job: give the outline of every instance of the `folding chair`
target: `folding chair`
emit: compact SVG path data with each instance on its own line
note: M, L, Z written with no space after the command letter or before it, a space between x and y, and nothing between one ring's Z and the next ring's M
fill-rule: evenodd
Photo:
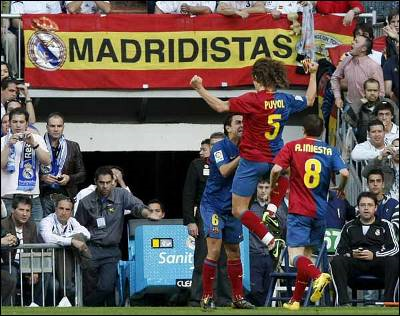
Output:
M297 274L297 269L294 267L290 267L289 262L289 258L288 247L285 247L284 251L282 252L280 261L277 267L278 271L272 272L270 275L271 279L266 302L266 306L272 306L272 301L281 302L285 302L289 301L293 294L292 287L294 285ZM320 266L322 272L327 272L329 268L327 257L326 241L324 241L321 250L318 254L315 264L318 268ZM286 281L286 296L282 296L278 293L274 296L275 289L278 281L282 281L282 280ZM312 294L311 280L306 291L306 296L304 302L304 306L308 306L310 302L310 298ZM324 296L325 304L328 305L330 304L329 293L328 287L326 287L324 291ZM283 266L281 264L283 260Z

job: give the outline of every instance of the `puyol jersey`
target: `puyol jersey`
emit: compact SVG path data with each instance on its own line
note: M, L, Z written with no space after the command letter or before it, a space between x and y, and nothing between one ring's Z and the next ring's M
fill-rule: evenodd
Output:
M321 218L325 217L327 208L327 199L331 176L332 171L336 172L347 167L336 149L331 147L321 140L310 138L304 138L299 140L291 141L285 145L274 160L274 163L286 169L290 167L289 213L294 214L298 214L315 218Z
M201 204L205 203L214 208L220 214L230 214L232 207L232 193L231 191L234 173L225 178L221 175L219 169L221 166L230 162L239 156L239 149L229 138L225 137L224 139L213 145L209 159L210 172L202 198Z
M272 163L273 159L283 146L282 133L283 129L287 122L290 115L303 110L307 107L307 102L306 97L300 96L296 96L279 92L268 92L264 90L257 92L250 92L238 97L229 99L230 108L230 112L237 112L243 115L243 133L240 145L240 156L251 161Z

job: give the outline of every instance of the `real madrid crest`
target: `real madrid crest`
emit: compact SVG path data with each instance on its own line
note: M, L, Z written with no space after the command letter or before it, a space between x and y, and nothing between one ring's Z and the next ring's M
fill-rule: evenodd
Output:
M39 68L46 71L54 71L62 67L66 59L66 47L62 39L54 32L59 30L58 25L53 21L46 17L41 17L32 20L32 27L36 30L32 35L28 41L27 48L27 53L29 58L34 65Z
M32 165L30 163L26 163L24 166L23 173L24 178L30 180L28 179L32 179L34 175L34 173Z

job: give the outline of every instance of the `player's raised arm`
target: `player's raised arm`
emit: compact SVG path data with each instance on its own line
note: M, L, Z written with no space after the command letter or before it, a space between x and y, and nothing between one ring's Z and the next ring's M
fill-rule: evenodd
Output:
M191 85L206 102L211 108L217 112L221 113L222 112L228 112L229 110L229 102L227 101L223 101L216 97L212 95L209 91L204 88L202 78L196 75L194 75L190 82Z
M317 81L316 76L318 68L318 63L314 62L311 62L308 66L308 70L310 73L310 77L308 87L306 92L307 104L309 107L313 106L315 99L317 95Z

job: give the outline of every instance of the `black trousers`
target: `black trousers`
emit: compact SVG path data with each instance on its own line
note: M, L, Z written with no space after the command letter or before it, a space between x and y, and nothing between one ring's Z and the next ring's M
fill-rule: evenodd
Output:
M204 231L203 222L200 215L196 218L199 231L199 235L195 240L194 263L194 268L192 278L190 301L190 305L195 305L199 303L201 299L203 290L202 285L202 274L203 264L207 254L207 246ZM225 251L222 245L216 275L216 279L214 283L214 298L217 306L223 306L230 305L232 300L231 295L231 287L227 272L227 259Z
M379 277L383 277L385 286L384 297L384 301L393 301L394 291L398 280L399 274L398 268L399 268L399 256L393 256L381 258L376 258L371 261L356 259L351 257L339 256L335 256L331 263L333 278L337 287L339 304L341 305L349 303L349 299L347 291L347 286L349 277L359 274L367 273Z

